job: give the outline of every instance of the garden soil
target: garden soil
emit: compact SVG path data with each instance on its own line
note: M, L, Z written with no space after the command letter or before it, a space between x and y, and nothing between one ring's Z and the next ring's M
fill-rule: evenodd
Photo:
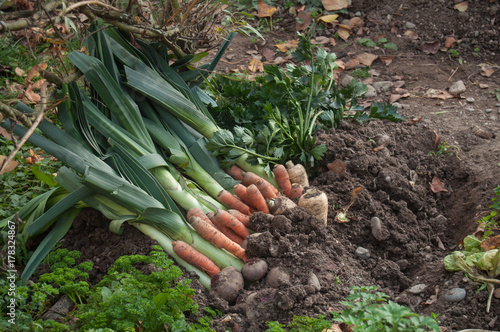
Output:
M498 1L471 0L463 13L453 7L460 1L395 0L389 1L353 0L348 14L338 20L349 19L356 15L364 21L363 31L356 36L354 31L346 43L337 37L335 46L322 44L346 63L357 55L368 52L378 56L371 66L371 76L365 83L391 82L388 87L361 102L388 101L391 95L405 96L397 101L405 120L399 123L377 120L361 124L346 119L339 128L318 133L317 141L329 148L310 184L327 193L330 207L327 225L300 209L292 210L281 217L272 217L259 213L252 216L253 226L261 235L248 243L248 256L265 259L270 268L280 267L289 277L274 287L267 285L265 279L246 286L235 304L230 304L207 291L189 274L197 291L195 298L201 307L210 306L223 311L223 316L213 321L216 331L265 331L265 321L290 322L295 315L314 317L343 309L339 302L350 293L350 286L376 285L396 302L424 315L436 314L444 332L468 329L500 330L500 299L493 296L490 313L485 312L488 293L462 274L444 271L443 258L458 248L464 237L478 231L478 220L488 214L494 188L500 184L500 69L500 14ZM153 242L130 226L121 236L107 231L108 221L90 209L79 217L62 243L69 249L81 251L84 259L93 260L95 268L90 281L97 283L115 259L124 254L148 254ZM277 42L296 39L295 19L289 11L278 7L272 32L266 33L266 42L256 42L239 35L232 44L220 66L221 71L241 71L257 55ZM360 37L374 39L382 36L397 45L398 51L363 47L355 40ZM350 203L353 190L362 187L361 191L347 213L348 222L337 222L335 218L338 211ZM459 302L447 302L443 296L456 286L466 290L466 297ZM456 97L445 94L453 83L461 80L467 88ZM453 37L459 42L452 47L460 54L453 58L445 46L445 37ZM424 45L439 43L438 50L430 54ZM322 36L333 37L335 28L317 32ZM394 56L391 63L379 59L385 55ZM489 64L494 72L485 72L481 64ZM338 73L340 82L350 71ZM440 145L450 147L447 151L438 150ZM411 287L423 284L418 292Z

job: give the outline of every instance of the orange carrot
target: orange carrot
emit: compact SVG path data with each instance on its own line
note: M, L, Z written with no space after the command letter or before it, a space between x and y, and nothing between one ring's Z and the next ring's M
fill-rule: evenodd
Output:
M236 218L241 222L243 223L243 224L246 228L250 228L250 218L249 216L242 213L237 210L233 209L230 209L226 211Z
M232 194L226 190L221 190L217 196L218 201L223 204L229 207L230 208L235 209L245 214L249 215L251 214L250 209L246 204L241 201L238 197Z
M214 215L215 219L221 223L223 225L231 229L237 234L244 239L250 234L249 230L236 218L234 217L226 211L222 210L217 210Z
M252 172L244 172L243 174L243 178L242 183L247 186L254 184L256 185L259 180L264 181L262 182L267 183L266 185L270 186L270 187L275 194L278 194L278 190L271 184L266 180Z
M243 178L243 172L244 172L241 168L236 165L232 165L227 171L226 169L226 173L230 175L233 179L241 181Z
M220 268L216 265L207 257L196 250L188 244L182 241L173 241L172 246L175 253L182 259L193 266L206 272L212 277L220 272Z
M245 250L239 245L231 240L219 230L213 226L205 222L199 217L194 216L189 219L190 223L199 235L214 245L219 248L223 248L244 261L245 261L249 258L246 255Z
M275 188L268 182L267 181L265 182L262 180L258 180L255 184L255 185L259 190L265 199L272 199L276 198L277 195L276 194L274 191Z
M247 205L250 207L252 206L252 205L251 201L248 200L247 193L247 187L242 184L238 184L234 186L233 185L233 190L236 195L241 200Z
M229 238L229 239L238 244L241 245L243 241L243 239L231 229L223 225L215 219L214 214L213 212L208 212L206 216L210 219L210 223L216 228ZM233 210L236 211L238 210Z
M201 209L195 207L191 208L187 211L187 218L189 221L190 217L195 216L199 217L213 225L212 221L211 220Z
M301 196L302 196L304 189L302 185L298 183L294 183L292 186L291 191L291 195L289 198L293 200L296 199L297 199Z
M252 201L254 207L258 210L268 214L269 213L269 209L264 197L256 186L252 184L247 189L247 194L248 198Z
M292 185L289 178L288 172L285 166L280 164L278 164L274 166L273 171L274 174L277 182L280 188L286 196L290 198L291 190Z

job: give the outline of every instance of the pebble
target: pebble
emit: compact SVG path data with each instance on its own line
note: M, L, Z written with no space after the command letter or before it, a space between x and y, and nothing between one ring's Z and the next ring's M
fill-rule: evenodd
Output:
M373 217L371 220L372 235L379 241L387 240L389 238L390 234L386 227L378 217Z
M389 89L393 87L393 82L389 81L381 81L373 83L373 86L377 92L384 92L389 90Z
M370 98L375 97L377 96L377 92L375 88L371 85L367 85L367 91L364 95L365 98Z
M466 293L465 289L461 288L454 288L447 291L444 296L444 299L449 302L458 302L464 299L466 295Z
M409 29L414 29L416 26L414 23L410 22L406 22L406 27Z
M392 182L391 181L391 177L389 176L387 176L383 179L388 183Z
M358 17L362 15L360 11L358 11L355 13L355 17L356 16Z
M370 253L368 249L362 247L358 247L355 252L356 255L360 258L364 259L368 259L370 257Z
M455 82L449 87L449 93L454 96L457 96L466 91L466 88L464 83L462 83L464 82L460 80Z
M349 75L347 73L343 78L341 82L341 84L343 87L347 87L352 80L355 78Z
M418 284L416 285L411 287L407 290L412 294L416 294L415 295L422 293L427 287L427 285L425 284Z
M317 292L321 290L321 286L318 277L312 272L310 272L308 280L308 285L312 286L315 290Z
M500 107L500 103L496 103L498 104L495 104L495 107Z
M490 113L493 111L491 110L493 109L489 108L485 110L486 113Z
M474 108L472 107L466 107L466 109L465 107L466 111L473 112L474 110Z
M466 101L469 103L474 103L475 101L476 100L472 97L468 97L467 99L466 97Z
M493 134L488 128L480 126L474 126L472 129L473 134L474 134L479 137L485 139L491 139L493 138Z

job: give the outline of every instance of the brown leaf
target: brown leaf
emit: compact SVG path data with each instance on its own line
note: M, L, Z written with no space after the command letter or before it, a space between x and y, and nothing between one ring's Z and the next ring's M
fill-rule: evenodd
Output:
M318 21L321 22L326 23L326 24L334 22L338 17L340 15L336 14L332 14L330 15L325 15L318 18Z
M25 71L17 67L16 67L14 71L16 74L17 75L21 77L25 75Z
M322 0L322 3L324 7L327 11L331 11L343 9L348 7L348 0Z
M1 135L7 139L8 140L12 141L12 136L7 130L2 127L0 127L0 135ZM0 114L0 121L4 120L3 119L3 118Z
M371 151L375 153L383 149L384 147L385 149L385 144L383 144L379 146L371 150Z
M303 11L301 11L297 16L298 19L302 21L302 23L296 22L296 24L295 29L298 31L304 30L312 23L312 19L309 12Z
M467 1L466 1L459 3L454 6L454 10L455 9L461 12L465 12L468 8L468 4Z
M404 33L404 36L412 40L416 40L420 38L419 37L418 35L415 31L409 30Z
M421 117L416 117L411 120L409 120L411 121L405 124L407 125L413 125L421 121L422 121L423 118Z
M496 235L496 236L491 237L481 242L481 248L485 251L496 249L499 247L500 247L500 235Z
M435 54L439 51L440 47L440 43L437 41L433 41L431 42L426 42L422 43L421 48L424 53L431 54Z
M317 45L318 44L326 44L330 42L330 38L325 36L319 36L311 40L311 44Z
M435 193L442 192L447 192L449 191L445 188L443 183L436 177L435 176L430 184L430 187L431 191Z
M456 44L456 39L453 37L446 37L444 44L446 48L451 48L455 46Z
M392 103L393 103L402 98L402 95L398 94L392 94L389 98L389 102Z
M384 62L386 66L389 66L392 62L395 57L396 56L379 56L379 59L383 62Z
M363 189L363 187L361 186L357 187L355 187L352 192L351 196L351 200L350 205L352 205L359 195Z
M34 103L42 101L41 100L41 96L33 91L32 89L32 85L29 85L24 93L24 94L29 101Z
M378 57L379 56L370 53L366 53L367 52L357 55L357 59L359 60L359 63L368 67L372 65L373 61L377 59Z
M359 66L359 61L356 57L351 59L345 63L345 68L347 69L351 69Z
M45 79L41 79L32 84L32 88L35 89L40 89L45 83L46 85L47 80Z
M259 0L258 5L258 12L256 15L256 16L261 17L270 17L276 12L277 8L266 4L261 0Z
M349 26L351 30L352 30L358 29L364 26L364 21L359 17L353 17L349 22Z
M350 30L349 30L344 27L341 27L337 30L338 36L346 42L350 35Z
M263 72L264 70L263 65L261 61L255 58L252 58L248 66L248 69L252 72Z
M12 160L10 160L3 172L10 172L14 169L19 165L19 162ZM1 155L0 156L0 166L3 165L4 162L7 158L7 156Z
M290 49L296 49L298 46L298 40L291 40L285 43L277 44L273 45L276 46L280 51L284 53L288 51Z
M455 97L448 92L443 90L429 89L424 93L424 97L429 98L440 99L445 100L450 99Z
M343 162L342 161L337 159L334 162L327 164L328 169L339 175L343 173L345 171L347 163Z
M28 81L32 81L32 79L38 77L40 74L40 70L45 70L47 67L47 63L39 63L33 67L28 71L26 80Z
M262 54L265 58L267 61L271 61L275 60L275 55L274 51L268 48L263 48L262 50Z
M435 288L435 295L431 295L429 299L425 302L421 304L425 305L430 305L436 302L437 302L438 298L439 291L439 287L437 285Z
M486 77L490 77L498 68L499 67L495 68L494 66L486 65L482 64L484 65L481 65L481 75Z

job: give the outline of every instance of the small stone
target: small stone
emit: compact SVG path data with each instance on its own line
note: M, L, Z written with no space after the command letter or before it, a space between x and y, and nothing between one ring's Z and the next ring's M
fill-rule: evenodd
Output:
M500 289L498 288L494 290L493 295L495 298L500 298Z
M474 30L474 36L477 37L479 36L480 32L476 30L475 32Z
M390 235L389 231L387 229L380 219L377 217L373 217L371 220L372 234L378 241L382 241L388 239Z
M427 285L425 284L416 284L418 285L413 286L408 289L408 292L415 295L422 293L427 287Z
M490 113L493 111L491 110L493 109L489 108L485 110L486 113Z
M320 291L321 290L321 286L319 280L316 275L312 272L310 272L308 280L308 285L312 286L316 292Z
M474 103L475 101L476 100L472 97L468 97L467 99L466 97L466 101L469 103Z
M376 138L376 142L377 146L381 146L382 145L386 146L386 147L390 145L391 141L391 140L390 136L386 134L381 134L383 135L380 135Z
M355 16L360 17L362 15L360 11L357 11L355 14Z
M469 107L464 108L466 109L466 111L473 112L474 112L474 108L469 106Z
M449 93L454 96L457 96L466 91L466 88L464 83L462 82L464 81L459 80L452 84L449 88Z
M377 92L375 88L371 85L367 85L367 91L364 95L365 98L372 98L377 96Z
M439 224L444 225L447 223L447 218L444 216L440 214L441 215L438 215L434 218L435 222Z
M389 176L387 176L383 179L388 183L392 182L391 181L391 177Z
M500 107L500 103L496 103L498 104L495 104L495 107Z
M364 259L368 259L370 256L370 251L362 247L358 247L355 252L355 253L359 258Z
M351 76L346 74L343 78L341 82L341 84L343 87L347 87L349 84L349 83L355 78Z
M447 291L444 296L444 299L449 302L458 302L464 299L466 295L466 293L465 289L461 288L454 288Z
M413 23L411 22L406 22L406 24L405 24L408 29L413 29L417 26Z
M375 88L378 93L387 91L391 88L393 87L393 82L389 81L379 81L381 82L377 82L373 83L373 87Z

